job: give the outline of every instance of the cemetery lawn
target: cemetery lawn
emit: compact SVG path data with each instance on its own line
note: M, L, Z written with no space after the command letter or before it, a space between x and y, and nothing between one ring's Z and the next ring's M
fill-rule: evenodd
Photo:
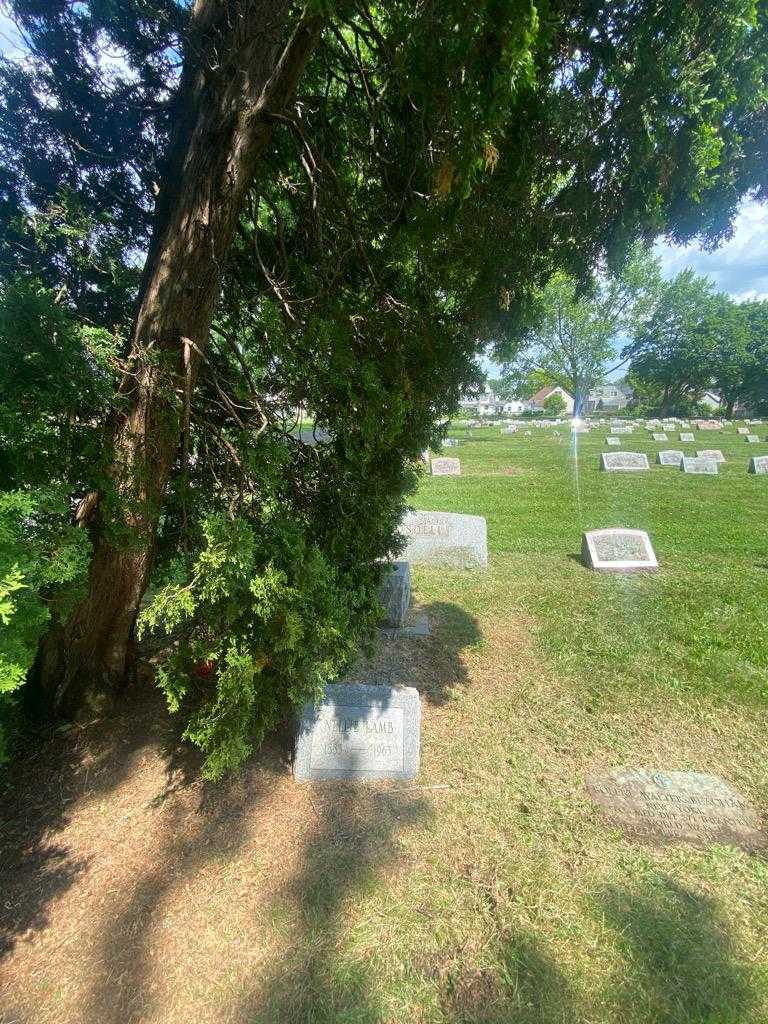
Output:
M655 443L643 430L622 439L621 449L654 454L662 448L722 448L727 460L717 477L685 475L673 468L610 474L597 469L605 431L577 438L536 427L506 437L496 428L457 430L462 477L423 477L414 507L482 515L488 520L488 572L414 568L415 598L433 625L429 639L386 641L358 678L415 685L423 698L422 769L415 783L296 786L285 768L286 737L277 737L238 777L216 787L201 784L194 759L179 749L152 697L141 702L98 741L87 728L58 737L30 758L9 801L0 866L4 913L0 939L0 1022L107 1024L209 1022L255 1024L765 1024L768 1020L768 859L725 846L642 845L603 825L584 788L585 774L624 766L718 774L764 812L768 806L768 479L746 473L749 456L768 454L768 442L750 446L735 434L697 433L697 444ZM613 577L590 572L578 561L582 530L611 526L647 529L660 564L659 572Z

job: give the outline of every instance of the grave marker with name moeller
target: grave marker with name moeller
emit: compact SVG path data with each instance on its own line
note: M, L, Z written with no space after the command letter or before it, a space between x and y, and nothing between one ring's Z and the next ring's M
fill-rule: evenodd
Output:
M483 517L444 512L414 511L406 513L399 528L406 540L406 546L399 557L413 564L425 564L442 565L457 568L486 568L488 562L486 521Z
M293 770L296 781L354 780L363 781L389 779L408 781L414 779L419 769L421 708L418 691L412 687L392 687L377 685L344 683L325 685L323 700L305 705L299 725Z
M650 468L646 453L627 452L623 451L621 452L609 452L601 454L601 469L610 472L642 471Z
M459 458L440 457L431 459L431 471L432 475L461 475L461 467Z
M685 771L651 771L635 769L614 771L604 776L591 775L586 778L586 789L608 825L626 830L632 836L662 844L672 842L686 842L699 846L731 844L751 852L766 847L766 837L757 814L747 801L718 776Z
M617 572L630 572L638 570L653 570L658 568L658 563L648 535L645 531L630 529L611 528L584 532L582 539L582 560L587 567L600 571Z

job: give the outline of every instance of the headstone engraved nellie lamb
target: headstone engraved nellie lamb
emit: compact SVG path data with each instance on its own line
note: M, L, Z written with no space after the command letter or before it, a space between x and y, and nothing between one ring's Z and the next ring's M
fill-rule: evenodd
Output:
M760 456L750 458L748 472L752 474L761 475L768 475L768 456Z
M657 455L657 463L664 466L670 466L679 467L681 461L684 456L683 452L679 450L660 450Z
M718 475L718 462L714 459L698 457L697 458L684 456L680 463L680 468L682 472L689 474L695 474Z
M746 800L718 776L684 771L661 772L635 769L614 771L604 776L591 775L586 778L587 791L610 826L621 828L634 837L662 844L673 842L686 842L699 846L730 844L752 852L766 847L766 837L761 828L759 816Z
M431 471L432 475L461 475L460 459L455 458L440 457L431 459Z
M414 511L406 513L399 528L406 540L406 545L401 557L413 564L447 566L455 568L486 568L488 563L486 521L483 517L443 512Z
M648 470L650 467L646 453L627 452L623 451L621 452L610 452L601 454L601 469L610 472L620 472Z
M582 539L582 561L589 568L600 571L615 572L631 572L639 570L654 570L658 568L658 562L647 533L640 530L611 528L584 532Z
M390 779L408 781L414 779L419 769L421 711L419 693L412 687L398 687L348 683L326 684L323 698L318 704L305 704L299 725L294 762L294 778L298 781L349 780L375 780Z

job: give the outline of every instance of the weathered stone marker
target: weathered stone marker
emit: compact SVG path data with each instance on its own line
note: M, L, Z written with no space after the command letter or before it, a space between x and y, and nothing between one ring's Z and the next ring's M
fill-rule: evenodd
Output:
M721 450L705 449L707 450L697 450L697 457L704 459L710 459L723 464L726 460Z
M760 456L750 458L748 472L753 474L762 475L768 475L768 456Z
M610 472L635 471L647 470L650 468L647 455L643 453L627 452L624 451L620 452L601 453L601 469Z
M440 457L431 459L431 471L432 475L461 475L461 471L460 460L456 458Z
M587 791L599 808L608 825L623 829L631 835L661 844L672 842L686 842L699 846L707 846L718 843L735 845L749 851L765 848L767 837L760 827L760 819L748 802L717 776L691 772L675 771L618 770L603 776L589 775L586 780Z
M606 445L614 447L620 446L622 442L621 438L613 436L609 436L605 438Z
M679 435L679 441L686 443L693 443L695 440L695 435L691 432L681 432Z
M738 427L736 432L740 435L748 435L750 431L749 432L749 427L743 426L745 427Z
M760 439L758 435L752 434L745 434L745 441L748 443L759 443Z
M413 564L427 564L448 566L456 568L484 568L488 565L486 521L483 517L443 512L416 511L407 513L399 527L407 542L401 557Z
M667 442L668 438L667 434L662 432L653 432L652 435L653 440L657 442Z
M718 475L718 462L714 459L699 457L696 458L684 456L680 464L680 468L684 473L693 474L697 474Z
M410 605L411 585L410 564L406 561L394 561L390 566L381 583L378 595L379 602L384 606L385 614L382 624L385 628L394 628L403 626Z
M459 443L458 439L450 438L445 438L442 442L443 447L458 447Z
M616 435L621 435L632 434L634 428L629 425L623 425L619 426L611 426L611 434Z
M658 563L647 533L639 530L615 528L590 531L584 533L582 537L582 560L587 567L600 571L617 572L630 572L638 570L653 570L658 568Z
M664 466L672 466L679 467L681 461L684 456L683 452L679 450L660 450L657 455L657 463Z
M359 781L389 779L408 781L414 779L419 769L421 705L418 692L414 688L342 683L326 685L323 699L317 704L305 704L299 725L293 770L296 781L355 780Z

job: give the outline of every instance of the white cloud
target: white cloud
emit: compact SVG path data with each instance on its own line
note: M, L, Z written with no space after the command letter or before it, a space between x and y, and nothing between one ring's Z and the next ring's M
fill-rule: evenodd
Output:
M717 289L728 293L737 301L768 298L768 208L750 199L743 203L735 220L733 237L710 253L694 243L683 246L672 246L663 241L656 242L655 251L662 261L662 270L664 278L671 278L687 266L699 274L709 277Z

